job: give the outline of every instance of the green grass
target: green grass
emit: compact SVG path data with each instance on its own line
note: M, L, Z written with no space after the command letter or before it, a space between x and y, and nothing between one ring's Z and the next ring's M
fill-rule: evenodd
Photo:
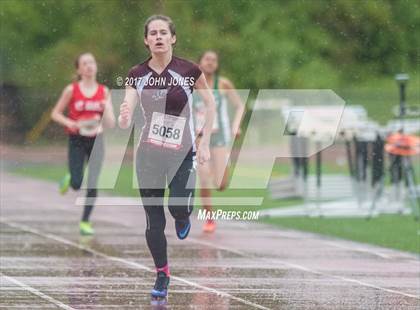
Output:
M12 170L12 172L18 174L55 182L58 183L68 170L66 166L61 165L33 164L29 164L24 166L21 166ZM122 165L117 181L115 188L112 190L106 190L116 195L127 196L138 196L138 192L135 188L134 190L132 185L132 179L133 175L131 166L126 165Z
M28 165L18 167L11 170L11 172L18 174L40 179L59 182L60 179L64 176L67 171L66 167L62 165L57 165L35 164L26 164Z
M419 253L419 223L414 221L413 216L383 215L368 221L360 218L333 219L321 218L281 218L263 219L263 221L277 226L290 228L322 234L346 239L388 247L406 251ZM302 199L276 200L271 199L267 189L251 190L229 190L222 192L213 191L213 197L264 197L263 204L259 206L217 206L218 209L239 211L248 210L259 210L269 208L285 207L302 203ZM43 164L22 166L12 171L22 175L58 182L67 170L65 166ZM115 188L110 193L114 195L129 196L138 196L138 191L132 188L133 171L131 165L124 164L121 168ZM273 176L288 175L290 171L290 165L277 165L273 168ZM330 164L323 167L324 173L337 173L346 171L345 167ZM196 211L200 206L200 199L196 199ZM314 172L311 165L310 173Z
M317 233L365 243L369 243L410 252L420 253L420 223L415 221L412 216L390 215L382 215L369 220L362 218L349 218L343 219L321 218L273 218L265 219L264 222L280 227L290 228Z

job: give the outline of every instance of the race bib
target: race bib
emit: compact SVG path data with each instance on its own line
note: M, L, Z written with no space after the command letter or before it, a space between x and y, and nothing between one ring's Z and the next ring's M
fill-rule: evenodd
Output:
M206 116L205 109L198 109L195 114L195 118L196 132L199 133L201 132L205 124L205 118ZM213 133L218 131L219 130L218 121L218 113L215 113L215 115L212 130Z
M101 130L100 125L101 125L99 120L95 119L87 119L85 120L81 120L78 122L80 126L79 130L79 134L83 136L89 137L93 137L97 135Z
M157 112L153 112L147 142L151 143L155 145L161 146L166 148L177 149L181 148L183 133L185 127L186 119L185 117L180 117L161 113Z

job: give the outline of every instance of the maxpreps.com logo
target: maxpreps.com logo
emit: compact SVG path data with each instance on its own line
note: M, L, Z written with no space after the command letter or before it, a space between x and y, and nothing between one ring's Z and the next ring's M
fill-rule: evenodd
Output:
M166 98L168 90L166 89L157 89L155 93L152 95L152 99L155 101L159 101Z

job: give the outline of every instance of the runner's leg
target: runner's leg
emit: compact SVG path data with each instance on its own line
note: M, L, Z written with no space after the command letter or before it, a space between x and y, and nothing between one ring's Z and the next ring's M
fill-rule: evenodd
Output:
M228 180L228 173L229 175L228 166L228 154L227 150L225 146L219 146L211 148L211 157L212 169L214 177L213 178L217 190L222 191L226 189Z
M212 175L211 165L208 161L206 163L198 165L198 172L200 184L200 195L202 199L202 204L203 208L207 211L211 211L212 209L211 198L211 190L213 174Z
M84 162L86 155L83 145L83 143L80 136L74 135L70 135L69 138L68 152L68 156L69 170L71 177L70 186L75 190L79 190L82 184L83 178L83 170Z
M163 206L164 200L164 195L166 184L165 169L165 165L159 158L158 154L139 148L136 155L136 169L138 182L140 189L139 189L144 209L146 213L146 220L147 224L145 233L148 246L153 258L156 268L164 268L167 264L167 243L164 231L165 230L166 222Z
M171 214L176 220L184 220L188 219L193 210L193 205L195 188L196 178L196 171L194 167L193 159L185 159L176 171L169 171L169 176L174 175L169 185L169 198L168 207Z
M88 177L86 199L86 203L84 207L84 211L82 217L82 221L88 222L92 211L94 206L97 195L97 185L102 166L104 155L104 146L103 135L98 135L95 140L94 138L87 140L85 145L88 158Z
M144 205L146 216L147 227L145 232L147 244L152 255L156 268L162 268L166 266L168 262L167 259L167 242L166 237L164 232L166 225L166 221L163 207L163 203L164 189L140 189L140 194L142 199L147 198L156 198L157 205Z

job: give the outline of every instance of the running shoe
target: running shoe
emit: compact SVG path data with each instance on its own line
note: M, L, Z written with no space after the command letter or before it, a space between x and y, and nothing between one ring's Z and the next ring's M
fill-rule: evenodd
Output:
M180 240L184 239L187 237L191 227L190 219L188 217L187 219L181 220L175 220L175 226L177 235Z
M203 231L207 233L211 233L215 231L216 225L215 221L213 220L207 220L203 227Z
M79 225L80 230L80 234L83 235L92 235L94 234L94 230L91 223L86 221L81 221Z
M163 298L167 297L169 281L170 279L166 274L166 273L162 271L158 271L154 287L151 292L152 299L153 298Z
M67 173L62 179L59 184L59 191L63 196L69 189L70 185L71 177L69 173Z

